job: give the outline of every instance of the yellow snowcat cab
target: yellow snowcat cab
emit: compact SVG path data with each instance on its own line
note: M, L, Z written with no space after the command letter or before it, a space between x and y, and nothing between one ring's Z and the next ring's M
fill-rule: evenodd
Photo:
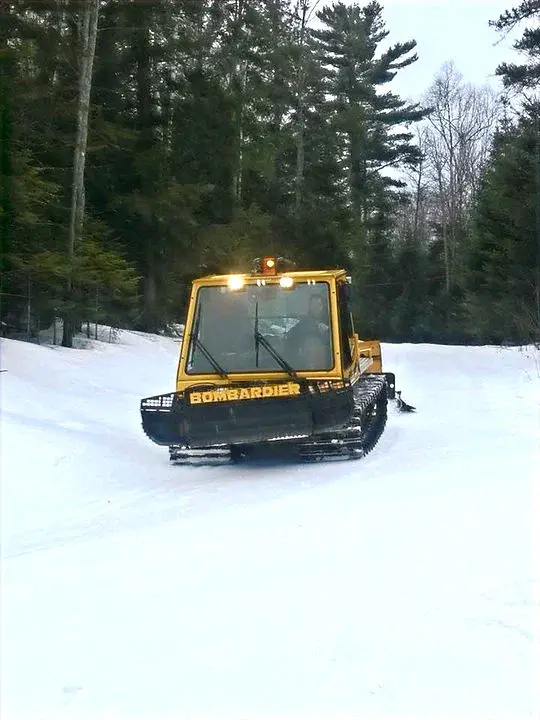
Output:
M170 459L177 464L219 458L238 460L251 454L285 451L304 459L363 456L374 447L385 428L388 398L395 398L395 379L393 373L383 373L380 342L361 340L355 332L349 306L350 280L345 270L288 271L286 260L270 257L256 260L253 273L203 276L193 282L178 365L176 391L141 400L142 427L152 442L169 447Z

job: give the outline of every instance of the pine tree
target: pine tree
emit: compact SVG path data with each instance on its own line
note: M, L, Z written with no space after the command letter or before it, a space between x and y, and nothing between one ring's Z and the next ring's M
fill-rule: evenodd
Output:
M417 42L397 43L379 55L379 46L390 34L385 28L382 6L374 0L365 6L336 3L319 11L318 17L325 27L314 32L320 63L326 70L326 112L338 142L336 153L340 161L341 176L338 182L346 188L349 212L348 253L349 262L358 275L360 290L355 298L359 325L365 333L391 335L389 315L381 309L392 301L395 290L395 268L391 238L392 221L400 201L399 190L404 184L384 172L388 168L398 168L419 163L420 154L410 131L401 128L424 118L427 111L416 104L408 104L392 92L383 90L399 70L415 62L418 56L413 52Z
M540 25L534 25L525 29L521 38L514 43L514 48L528 56L528 61L522 64L508 63L501 63L495 73L502 78L505 87L532 88L538 88L540 81ZM540 0L523 0L518 6L502 13L496 21L491 21L490 25L494 26L499 32L508 32L524 21L540 20Z
M383 169L419 161L419 155L410 132L395 132L400 126L421 120L427 113L416 104L409 105L389 90L381 95L378 90L394 78L398 70L417 61L416 53L411 54L417 42L397 43L377 57L378 45L389 36L382 17L383 8L378 2L373 1L364 6L336 3L318 12L318 19L328 27L312 32L318 43L321 63L328 69L326 90L329 95L335 129L343 139L342 157L347 175L351 200L354 208L363 220L369 217L369 199L372 188L377 188L381 180L389 187L401 184L381 174Z
M430 297L428 292L429 274L429 262L427 250L420 235L415 234L411 226L406 232L395 249L396 274L397 278L396 287L400 290L391 304L387 305L391 322L391 336L395 341L410 342L424 342L432 340Z
M491 164L485 176L475 215L473 251L470 260L468 303L472 330L477 337L493 342L538 342L540 335L540 301L539 252L537 232L537 176L538 172L537 133L537 108L518 120L515 126L511 124L498 134Z
M425 112L385 90L397 71L415 61L415 42L399 43L384 52L378 48L388 37L377 2L364 6L339 3L318 13L324 29L313 31L307 22L319 4L314 0L144 0L99 0L100 21L89 111L85 179L85 223L73 255L73 294L66 299L62 290L66 277L73 152L77 123L77 21L82 6L79 0L19 0L11 3L0 33L12 32L15 90L9 103L10 151L0 156L11 177L2 187L2 228L9 227L14 292L26 297L31 284L32 306L38 313L73 312L77 323L109 314L141 329L154 331L180 319L191 279L207 265L226 270L248 266L253 256L273 251L313 267L344 266L356 274L364 290L357 300L358 317L366 331L390 337L397 325L386 308L402 297L402 317L412 318L416 300L409 296L395 258L412 259L416 251L396 238L395 223L401 204L401 187L385 170L414 166L420 156L409 129ZM115 302L107 300L105 289L110 286ZM23 296L14 313L21 315Z

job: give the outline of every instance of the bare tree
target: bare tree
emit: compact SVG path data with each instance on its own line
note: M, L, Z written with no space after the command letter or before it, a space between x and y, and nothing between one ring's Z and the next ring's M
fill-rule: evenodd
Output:
M72 275L77 246L82 240L85 204L85 197L84 178L87 142L89 110L99 11L99 0L84 0L78 26L79 46L79 72L76 137L74 155L71 211L68 244L68 257L70 271L68 281L68 302L72 300L73 286L73 279ZM66 347L72 347L74 327L73 310L69 307L64 317L62 345Z
M450 292L453 282L453 274L460 237L460 233L467 224L472 204L489 155L493 134L500 110L500 105L495 92L489 86L475 87L463 82L463 78L451 62L443 66L425 96L424 104L434 109L428 118L423 139L426 156L426 176L436 199L437 221L442 237L444 254L446 290Z
M429 183L427 175L426 158L426 149L428 130L425 124L417 128L416 137L417 145L422 157L418 163L403 170L403 179L408 187L410 202L404 209L403 221L405 226L399 230L398 236L402 236L405 228L419 238L426 236L427 221L429 213Z

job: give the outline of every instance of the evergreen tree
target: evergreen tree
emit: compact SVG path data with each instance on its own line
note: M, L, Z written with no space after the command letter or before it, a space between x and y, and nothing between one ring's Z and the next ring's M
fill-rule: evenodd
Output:
M421 158L410 131L401 129L426 117L426 111L416 104L410 105L390 91L381 92L399 70L418 60L414 50L416 42L397 43L378 55L379 45L389 34L384 25L382 6L374 0L363 7L356 4L348 6L340 2L319 11L318 17L325 27L313 32L317 45L320 63L326 70L327 111L339 144L337 153L341 163L341 184L346 187L351 222L349 254L352 266L357 273L361 290L357 295L356 307L359 325L366 334L381 333L388 338L391 332L387 313L382 310L392 299L395 277L395 268L391 245L392 220L400 201L400 194L394 189L403 187L403 182L389 176L383 170L417 164Z
M540 288L537 199L538 157L538 139L537 120L539 107L535 106L515 123L509 125L498 133L491 163L484 179L475 215L474 243L470 261L468 301L472 330L477 337L492 342L523 342L538 341L540 337Z
M411 132L395 132L399 127L421 120L427 113L416 104L410 105L391 92L378 93L379 88L392 81L398 70L417 61L417 54L410 54L416 45L415 41L395 44L377 57L378 45L389 36L382 18L383 7L377 2L373 1L364 6L336 3L320 11L317 16L327 27L312 33L318 41L321 64L327 69L326 90L329 95L335 129L343 139L342 156L353 207L363 220L369 217L371 191L376 193L381 180L387 186L402 186L399 182L381 174L382 169L418 162L419 154Z
M72 259L75 288L71 298L64 298L74 146L77 126L77 25L82 5L78 0L16 0L4 5L0 33L7 41L13 65L3 76L2 137L1 229L9 244L10 294L2 296L19 319L24 315L30 289L37 325L57 311L72 311L78 322L108 316L145 330L157 330L181 318L191 279L205 268L228 270L247 266L253 256L272 251L312 267L344 266L356 275L360 292L355 302L360 332L391 338L411 324L417 337L423 330L421 311L408 279L413 262L427 263L426 276L440 283L441 254L438 242L395 232L403 207L402 186L386 170L415 166L421 156L410 127L426 114L423 108L406 103L386 88L397 72L416 60L414 41L398 43L383 52L379 47L388 37L379 3L332 5L317 13L323 28L314 32L308 23L318 4L315 0L138 0L123 3L102 0L89 112L85 178L85 226ZM439 314L429 313L436 335Z
M412 228L408 228L395 249L396 277L397 277L396 288L398 292L392 303L386 304L391 325L390 335L395 341L408 342L424 342L433 340L431 321L431 306L429 292L429 274L430 270L428 253L420 235L414 232Z
M10 72L2 83L2 189L1 219L3 262L9 272L3 272L2 319L16 332L35 333L36 329L52 321L54 313L69 312L80 322L88 311L84 288L73 285L74 292L70 298L64 297L68 276L64 270L70 264L68 240L70 203L76 119L77 75L76 41L80 2L58 0L20 0L2 7L1 30L10 62ZM108 239L108 229L89 218L89 232L79 236L78 251L86 259L83 266L99 273L99 265L92 264L95 253L89 255L84 246L87 237L95 248L97 243L106 253L104 246ZM101 264L104 274L100 282L102 287L108 286L129 304L134 288L125 284L118 263L119 275L116 282ZM112 248L108 257L110 262L121 263L121 256ZM79 282L84 274L74 268L73 283ZM60 288L59 278L65 283Z
M528 56L527 62L520 64L510 63L501 63L495 73L502 78L505 87L538 88L540 81L540 25L534 25L525 29L521 38L514 43L514 48ZM502 13L496 21L491 21L490 25L494 26L499 32L508 32L524 21L536 20L540 19L540 0L523 0L518 6Z

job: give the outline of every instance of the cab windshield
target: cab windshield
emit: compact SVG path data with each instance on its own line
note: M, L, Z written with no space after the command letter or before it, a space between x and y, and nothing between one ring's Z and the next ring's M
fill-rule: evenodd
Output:
M282 288L277 282L262 286L247 284L240 290L232 290L226 285L201 288L198 292L186 370L188 374L215 374L218 367L226 373L238 372L283 371L285 366L297 371L329 370L334 367L329 306L329 286L327 282L297 282L290 288Z

